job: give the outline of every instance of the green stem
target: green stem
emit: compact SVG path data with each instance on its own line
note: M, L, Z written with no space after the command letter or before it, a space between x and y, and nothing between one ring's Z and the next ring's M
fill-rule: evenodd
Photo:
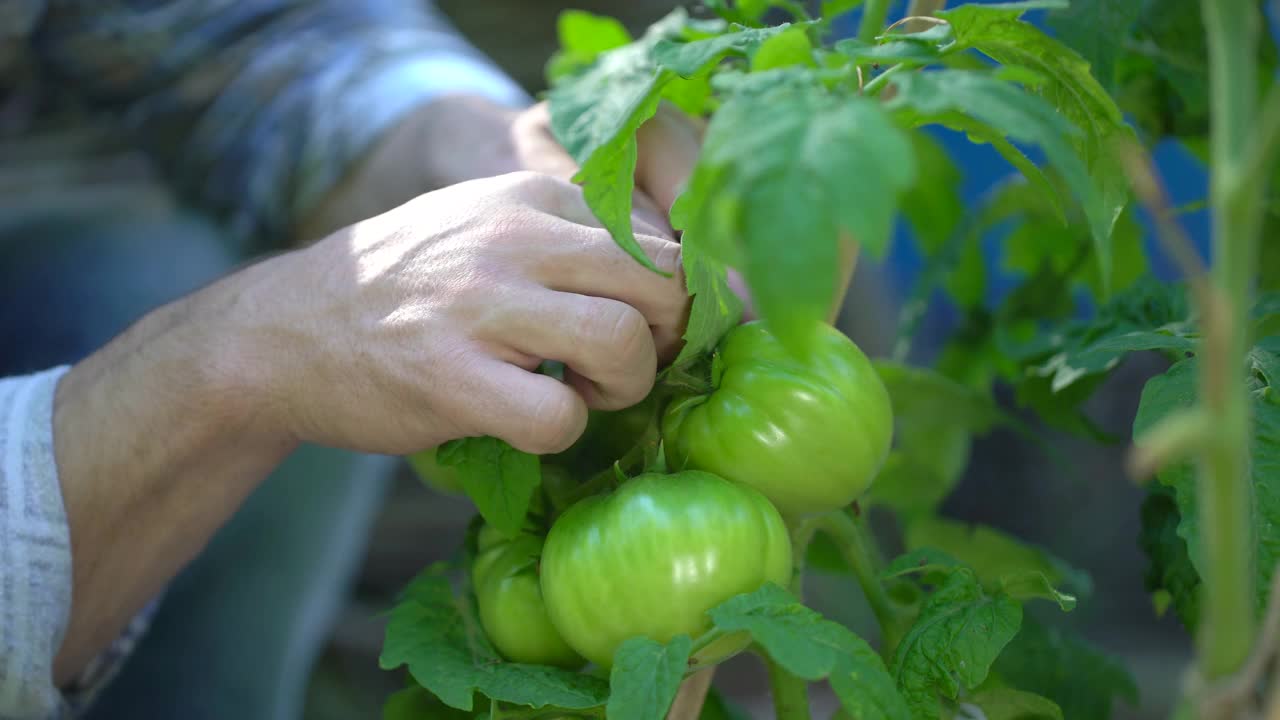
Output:
M872 43L884 28L891 0L866 0L857 33L857 39L865 43Z
M882 643L882 655L890 656L901 637L897 614L884 586L879 577L881 561L861 523L856 522L843 512L834 512L821 517L820 529L832 537L854 575L881 629Z
M1198 640L1202 673L1209 679L1224 677L1240 667L1250 652L1256 624L1252 588L1254 558L1250 516L1251 495L1247 474L1251 428L1249 401L1241 374L1249 338L1245 319L1251 297L1261 219L1262 184L1246 182L1252 125L1255 120L1257 85L1256 52L1260 19L1254 0L1202 0L1202 10L1208 38L1211 85L1211 199L1213 207L1213 301L1205 313L1206 323L1200 382L1203 404L1216 436L1201 455L1198 491L1206 565L1204 569L1204 618Z
M768 670L776 720L810 720L810 710L808 694L808 682L779 666L767 654L762 652ZM793 568L788 590L800 601L803 597L803 581L808 547L819 525L813 518L807 518L795 523L788 522L793 556Z
M890 77L895 74L909 67L903 63L899 63L887 68L869 82L865 84L862 90L863 94L869 96L874 96L879 94L887 84Z
M798 600L803 600L803 581L807 558L807 550L818 527L817 521L811 517L791 526L791 542L793 558L792 578L788 588Z
M811 716L807 691L808 687L806 681L788 672L776 664L771 658L764 657L769 676L776 720L810 720Z

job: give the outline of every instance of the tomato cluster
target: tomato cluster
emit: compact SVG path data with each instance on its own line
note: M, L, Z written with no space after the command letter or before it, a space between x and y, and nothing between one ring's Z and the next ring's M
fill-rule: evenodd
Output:
M543 485L549 501L538 500L556 515L549 523L532 521L513 539L485 525L477 535L471 573L481 625L497 650L510 661L578 668L589 662L608 670L619 645L628 638L642 635L663 643L682 633L696 639L711 627L706 611L737 594L754 591L767 582L789 585L794 567L788 525L806 516L845 507L866 491L890 449L893 419L888 393L867 358L854 343L834 328L824 327L810 353L800 356L788 351L760 321L738 326L726 334L715 356L709 390L650 399L627 412L594 414L585 436L569 452L544 460L544 482L550 470L558 482ZM566 466L606 468L638 443L659 446L668 470L643 472L608 489L556 506L556 495L582 486L566 479ZM438 489L455 492L460 488L453 469L440 467L430 452L412 458L417 472ZM695 662L714 663L745 648L747 638L730 635L696 648Z

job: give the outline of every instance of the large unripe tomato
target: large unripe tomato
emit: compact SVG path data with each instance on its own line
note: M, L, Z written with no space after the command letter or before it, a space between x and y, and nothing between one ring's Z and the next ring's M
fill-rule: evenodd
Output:
M845 507L867 490L890 450L894 422L889 394L868 359L854 343L833 327L824 325L811 353L803 357L791 354L760 320L730 329L718 350L711 393L675 398L663 417L663 437L667 456L673 467L704 470L758 489L786 516L798 516Z
M541 585L549 616L571 648L603 668L610 668L617 646L632 636L645 636L662 643L682 633L695 638L711 627L707 611L733 596L756 590L768 580L786 586L792 571L791 543L783 519L772 505L757 491L704 472L689 471L670 475L646 474L625 482L615 493L590 497L572 506L553 525L543 549ZM731 644L714 644L700 660L711 663L745 647L747 638L733 636Z
M421 482L440 493L454 495L462 495L463 491L460 472L454 467L444 466L439 463L436 456L437 448L432 448L405 456L408 462Z
M567 645L549 619L543 599L538 576L538 560L542 547L542 539L534 535L522 534L508 542L489 535L487 548L478 554L472 566L472 575L481 625L496 649L507 659L514 662L557 666L572 669L580 668L586 662Z

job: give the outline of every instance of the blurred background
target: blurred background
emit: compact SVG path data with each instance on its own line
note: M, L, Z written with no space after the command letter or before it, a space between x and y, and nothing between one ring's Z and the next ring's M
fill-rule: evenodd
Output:
M0 306L0 368L5 374L43 368L43 358L97 347L111 336L69 332L43 336L43 355L23 340L60 327L58 320L92 310L126 322L170 286L207 283L207 267L233 265L206 222L180 211L167 194L153 192L147 167L129 150L99 143L93 133L74 132L43 141L0 142L0 286L7 296ZM1044 429L1053 457L1009 430L978 439L965 479L944 509L952 518L985 523L1039 544L1092 575L1096 591L1071 614L1045 613L1046 621L1071 625L1124 661L1139 682L1142 709L1119 706L1115 717L1136 720L1165 718L1190 652L1186 635L1173 618L1157 619L1142 584L1146 563L1137 543L1142 492L1122 474L1123 446L1104 447ZM299 558L311 565L359 566L356 586L331 632L326 629L319 661L311 666L309 647L284 647L285 662L310 678L301 713L308 720L378 717L384 697L400 687L401 675L377 669L383 629L379 614L391 607L393 595L422 568L455 552L473 510L465 500L437 495L420 484L398 460L395 480L382 496L357 500L381 504L371 528L316 509L308 521L328 524L334 535L370 535L359 557L332 556L326 546L249 546L222 548L229 564L240 558L270 559L255 564L255 582L222 585L181 598L185 608L233 607L243 620L240 632L271 633L302 612L276 602L271 587L289 587ZM533 95L544 89L543 65L556 47L556 17L563 9L576 8L617 17L636 34L678 3L656 0L444 0L438 4L461 32ZM894 342L898 311L921 265L906 242L895 242L886 259L862 259L838 325L873 356L887 356ZM1088 404L1088 413L1104 430L1127 437L1144 381L1164 367L1157 358L1137 357L1129 361ZM251 505L237 523L269 527L282 515L305 516L313 510L308 499L327 488L306 483L308 473L330 471L341 459L320 455L298 462L289 495L272 504ZM1010 170L994 151L946 133L938 134L964 174L964 198L972 201ZM869 633L870 620L853 580L815 576L807 590L810 602L826 614ZM738 659L718 671L716 686L763 718L770 716L763 671L752 659ZM1177 205L1204 197L1206 180L1194 161L1174 144L1157 148L1156 159ZM940 297L928 310L911 360L927 363L957 316ZM107 700L138 692L167 659L200 652L202 645L188 639L152 656L160 664L132 670ZM33 308L21 298L75 276L61 304ZM34 101L0 103L0 138L22 122ZM57 162L93 144L100 159L88 170ZM1008 288L995 253L987 253L992 298ZM1182 215L1194 238L1203 246L1208 226L1204 212ZM140 281L124 288L109 281L123 260ZM159 243L131 234L153 218ZM93 219L92 243L71 240L83 236L84 217ZM39 264L32 260L32 236L44 243ZM1156 255L1155 270L1168 277L1171 268ZM138 716L103 710L95 719ZM124 256L114 250L133 245L146 251ZM820 693L818 703L833 709L831 696ZM246 669L266 658L244 657ZM199 699L199 678L192 678L192 693ZM843 25L848 32L856 25L856 13ZM169 619L180 626L191 614ZM173 242L175 227L185 242Z

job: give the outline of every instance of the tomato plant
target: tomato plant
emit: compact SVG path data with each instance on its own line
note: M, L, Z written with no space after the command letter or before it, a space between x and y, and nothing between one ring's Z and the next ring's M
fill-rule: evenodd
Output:
M621 413L597 414L575 447L557 456L528 456L493 438L463 438L414 459L417 469L466 493L482 518L456 561L423 570L390 613L381 666L408 669L410 685L386 704L388 720L428 716L512 718L587 717L646 720L729 716L728 704L707 689L718 663L744 652L761 658L779 720L809 720L811 684L824 681L841 705L836 717L860 720L1108 720L1117 704L1141 702L1125 666L1052 620L1109 591L1052 553L997 528L955 520L942 509L968 466L973 439L1003 427L1037 435L1048 429L1103 443L1128 443L1129 473L1146 484L1140 536L1154 612L1172 611L1195 640L1196 656L1176 705L1177 718L1275 718L1280 698L1268 674L1280 647L1280 602L1271 597L1280 545L1280 238L1280 104L1276 44L1258 0L1040 0L952 5L929 0L706 0L692 11L679 8L635 37L613 19L572 11L560 18L561 49L547 65L552 130L581 166L576 178L596 218L637 262L649 265L630 227L638 129L665 105L707 120L695 170L672 209L691 305L684 346L644 402ZM900 312L894 352L870 359L832 324L858 257L880 260L902 242L924 262ZM1182 208L1171 205L1150 154L1172 143L1197 158L1209 175L1210 261L1184 237ZM1157 353L1166 367L1146 381L1129 437L1115 437L1091 418L1085 403L1132 352ZM876 626L874 643L804 604L803 581L810 568L852 576ZM962 170L937 138L945 131L993 148L1010 172L973 202L961 198ZM932 359L916 361L925 308L942 299L959 319ZM743 324L743 303L726 282L730 268L742 274L761 320ZM991 280L996 262L1011 282L1002 289Z

